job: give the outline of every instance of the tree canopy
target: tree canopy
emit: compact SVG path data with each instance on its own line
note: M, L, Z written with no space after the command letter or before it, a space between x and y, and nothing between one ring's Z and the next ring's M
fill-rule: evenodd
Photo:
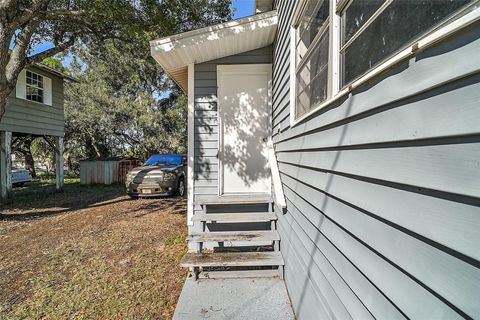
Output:
M40 62L60 71L68 73L80 79L80 83L65 83L65 117L66 121L65 154L67 163L71 164L82 158L128 155L144 158L155 152L186 152L186 98L176 85L167 78L150 54L149 41L158 38L225 21L231 19L230 0L52 0L13 0L0 2L0 99L0 120L6 98L15 85L18 73L28 64ZM19 152L29 159L37 158L47 159L48 145L27 136L17 142ZM63 66L60 59L50 57L61 52L72 53L75 57L68 68ZM38 45L45 42L51 43L53 47L39 54L34 50Z
M152 153L161 152L184 152L186 137L186 103L184 95L166 79L161 71L149 61L135 56L130 50L120 51L112 45L103 45L101 57L88 51L81 54L83 65L73 62L74 75L80 79L80 83L67 85L65 96L66 130L66 149L74 158L83 158L106 157L116 155L129 155L143 158Z
M177 0L173 1L153 0L1 0L0 5L0 120L3 115L7 97L14 88L20 71L26 66L65 51L74 45L90 47L92 45L97 45L108 39L114 39L128 43L147 40L221 21L230 17L230 0ZM41 52L34 51L42 43L51 43L51 48Z

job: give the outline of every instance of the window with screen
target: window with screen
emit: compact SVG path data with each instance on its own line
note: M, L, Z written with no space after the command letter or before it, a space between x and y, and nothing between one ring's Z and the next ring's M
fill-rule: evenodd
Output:
M344 87L396 53L412 44L412 42L439 26L463 7L474 0L351 0L341 14L341 67L342 71L341 86Z
M44 81L43 76L27 70L26 73L26 99L32 101L38 102L40 103L44 103Z
M476 21L476 12L480 12L480 0L298 0L294 13L290 33L290 99L291 103L290 124L295 125L310 114L347 94L373 77L395 66L400 61L414 54L419 47L426 48L452 35L457 29L459 24L464 27Z
M295 118L299 118L309 112L316 105L324 101L328 98L328 88L329 48L329 0L308 0L305 5L295 27L295 32L296 36L295 43L295 74L296 78L295 93Z

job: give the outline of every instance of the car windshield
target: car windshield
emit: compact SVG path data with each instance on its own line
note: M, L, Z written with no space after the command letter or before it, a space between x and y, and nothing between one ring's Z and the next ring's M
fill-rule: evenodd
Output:
M153 155L143 164L147 166L150 165L180 165L182 162L182 155L170 154L165 155L159 154L155 155Z

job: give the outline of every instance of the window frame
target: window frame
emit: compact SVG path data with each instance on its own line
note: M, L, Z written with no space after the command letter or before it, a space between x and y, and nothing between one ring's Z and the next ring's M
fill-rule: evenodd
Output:
M329 48L327 66L328 70L327 75L327 98L318 104L322 104L328 101L335 95L337 86L335 84L338 74L337 59L332 53L332 45L337 42L336 37L339 36L338 21L336 14L336 5L338 0L324 0L329 2L329 16L319 29L297 66L297 40L299 21L303 14L307 6L308 0L301 0L296 4L290 28L290 124L291 126L300 121L317 109L319 106L312 106L309 111L297 118L296 116L297 94L297 74L308 60L310 56L316 49L325 33L328 27L328 46Z
M46 94L45 85L45 77L42 75L38 73L34 72L30 70L26 70L25 75L25 100L32 102L33 102L46 105L45 102L45 92ZM41 101L39 101L33 100L28 98L28 88L30 87L39 90L41 90L42 94L41 97ZM28 74L29 72L32 76L32 80L34 74L37 78L37 83L41 78L42 86L42 87L32 84L28 84Z
M329 30L330 25L326 21L321 27L310 45L305 53L304 57L299 62L295 69L295 105L296 105L301 93L305 92L308 86L313 83L316 78L321 75L321 71L313 76L310 80L299 93L297 89L298 83L298 78L299 74L305 65L311 61L309 59L313 53L318 47L322 39ZM329 73L330 71L330 53L328 53L326 66L327 70L327 97L321 102L328 100L330 95L330 82L331 82ZM328 46L330 47L330 38L329 42Z
M376 68L376 67L389 59L426 36L447 25L455 19L462 15L462 13L476 3L474 1L460 8L456 12L452 12L437 25L417 35L416 37L409 41L392 53L387 55L372 67L371 67L366 71L357 76L348 82L343 83L342 77L344 76L343 72L344 64L342 60L342 56L347 49L354 43L356 39L360 37L364 31L373 24L380 15L392 5L395 0L386 0L365 22L350 38L350 39L343 44L342 41L343 34L341 34L340 41L340 49L339 53L340 57L340 65L342 69L340 76L340 87L346 87L360 78L371 70ZM348 0L342 9L337 11L340 17L341 27L343 27L342 15L347 10L354 0Z
M330 0L330 7L328 21L323 24L329 26L328 83L327 99L313 107L307 112L299 117L296 117L296 73L297 69L296 60L297 54L296 50L298 21L306 7L307 0L299 0L294 9L290 30L290 127L294 127L322 109L343 97L347 96L356 88L376 77L380 74L392 68L400 62L413 56L419 52L449 37L480 19L480 1L474 1L451 15L434 28L427 31L415 39L405 44L402 48L387 56L381 62L347 84L341 87L342 51L360 35L362 30L366 29L394 0L387 0L359 29L346 43L342 46L341 17L343 13L354 0ZM309 51L314 50L314 45L320 33L320 29L302 59L308 56Z

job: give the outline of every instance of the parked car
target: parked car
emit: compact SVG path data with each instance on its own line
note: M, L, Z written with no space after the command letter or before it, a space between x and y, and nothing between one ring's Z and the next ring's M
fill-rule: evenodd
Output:
M175 194L184 197L186 190L186 156L181 154L159 154L151 156L142 166L135 168L128 172L126 179L126 184L127 194L131 197L151 197L156 196L171 195Z
M25 169L12 169L11 173L12 177L12 185L15 186L22 186L27 182L31 182L32 180L32 176L31 176L29 171Z

